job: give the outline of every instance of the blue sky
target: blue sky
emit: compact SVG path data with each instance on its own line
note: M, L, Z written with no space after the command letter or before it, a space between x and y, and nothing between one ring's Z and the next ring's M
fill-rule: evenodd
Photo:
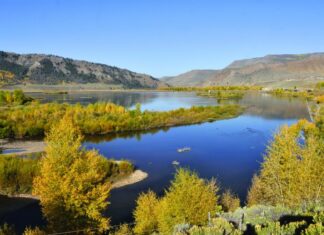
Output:
M168 75L175 75L193 69L214 69L223 68L234 60L238 59L262 56L269 54L324 52L324 0L302 0L225 0L221 1L209 0L101 0L0 0L0 50L22 53L45 53L109 64L139 72L147 73L157 77Z

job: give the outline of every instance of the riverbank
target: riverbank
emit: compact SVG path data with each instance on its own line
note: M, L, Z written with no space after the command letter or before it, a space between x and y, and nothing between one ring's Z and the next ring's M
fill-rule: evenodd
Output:
M120 188L125 186L137 183L147 178L149 174L143 171L138 169L139 170L136 170L131 174L128 176L124 178L122 178L118 180L112 184L112 189L116 188Z
M18 155L23 155L35 153L44 152L46 146L44 141L12 141L0 140L0 149L2 149L3 153L0 154L7 155L13 154Z
M117 85L117 86L108 85L103 83L98 83L94 84L76 84L54 85L47 85L35 84L21 85L17 85L5 86L0 89L10 91L17 89L21 89L25 92L32 93L54 93L65 92L69 93L96 92L131 92L154 91L163 91L158 89L142 88L135 88L131 89L122 87Z
M7 214L10 213L17 211L29 205L33 204L40 200L37 196L29 194L18 194L16 195L0 195L0 219ZM131 174L112 183L112 189L115 189L123 187L137 183L147 178L148 177L148 173L138 169L139 170L136 170Z
M119 179L114 182L112 182L112 184L111 188L114 189L123 187L137 183L147 178L149 174L141 170L138 169L134 171L134 172L127 176ZM17 194L13 195L0 195L1 197L12 198L10 199L19 198L23 198L28 199L39 200L39 197L35 195L29 194Z

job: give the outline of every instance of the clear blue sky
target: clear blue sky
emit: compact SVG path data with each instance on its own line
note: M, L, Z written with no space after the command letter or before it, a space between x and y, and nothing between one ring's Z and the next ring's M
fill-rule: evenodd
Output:
M211 0L71 0L0 0L0 50L22 53L48 53L77 59L81 59L113 65L139 72L147 73L157 77L178 74L193 69L215 69L222 68L234 60L238 59L262 56L268 54L301 53L324 51L324 0L253 0L225 0L221 1Z

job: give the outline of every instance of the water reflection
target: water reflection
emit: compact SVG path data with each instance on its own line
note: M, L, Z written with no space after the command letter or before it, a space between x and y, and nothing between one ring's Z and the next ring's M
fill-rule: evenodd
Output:
M308 118L307 110L305 108L305 104L304 100L295 98L282 98L272 96L266 93L256 92L248 92L242 99L224 100L218 100L213 98L197 96L195 92L160 92L156 91L134 92L111 91L101 92L80 92L65 94L30 93L31 96L44 102L50 102L54 101L60 103L65 102L74 104L75 103L88 104L96 102L110 102L130 108L134 107L136 103L141 103L143 110L163 111L170 110L182 107L187 108L197 105L239 104L245 107L245 114L270 118L288 119L295 118Z
M305 107L305 102L303 99L293 98L276 97L265 93L257 93L253 92L251 93L247 93L241 100L237 101L227 100L221 103L232 103L239 104L246 107L245 113L250 115L259 116L271 119L275 118L277 119L308 118L309 116Z
M270 96L266 94L252 92L247 94L240 100L231 100L221 101L221 103L239 103L245 107L244 114L236 118L208 123L141 132L123 133L108 135L87 137L83 147L90 149L97 149L104 157L119 159L128 159L141 169L149 173L149 177L143 181L133 185L113 190L109 199L111 203L106 214L111 217L113 224L131 221L136 199L141 192L151 189L161 196L172 179L175 171L172 161L178 161L181 167L187 167L198 172L201 177L208 178L217 177L222 189L231 188L244 202L253 174L258 170L265 150L275 131L283 124L291 124L302 118L309 118L304 101L299 99L284 99ZM157 92L97 92L95 93L79 93L64 95L50 95L38 94L38 97L43 97L43 102L48 101L68 102L73 103L80 102L84 104L100 101L110 101L131 108L137 103L141 103L143 109L152 110L168 110L181 107L189 107L193 105L219 105L215 98L199 97L192 93ZM6 215L0 218L0 222L8 221L21 227L33 224L28 222L30 218L41 218L41 213L38 204L33 204L20 210ZM181 154L177 153L177 149L185 146L190 146L192 151Z
M249 115L244 115L232 119L189 126L175 127L165 131L157 131L141 133L104 136L94 139L88 139L84 146L89 149L96 149L103 155L109 158L122 159L129 159L138 167L148 173L149 177L145 180L136 184L112 191L110 200L111 204L107 212L112 219L112 223L119 223L123 221L131 221L136 198L140 192L150 189L154 190L158 194L162 194L172 178L175 171L175 166L171 163L175 161L179 162L181 167L187 167L198 172L202 178L211 178L216 177L221 185L222 189L230 188L233 192L237 193L244 203L247 191L249 187L252 176L258 169L267 144L271 139L274 132L283 124L291 124L297 121L297 119L273 119L260 117ZM177 149L185 146L191 147L191 151L181 154L177 153Z

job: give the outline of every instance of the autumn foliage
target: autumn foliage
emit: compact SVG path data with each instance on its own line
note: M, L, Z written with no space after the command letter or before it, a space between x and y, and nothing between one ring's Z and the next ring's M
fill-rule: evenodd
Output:
M46 154L41 162L40 175L34 179L34 184L33 193L39 197L43 213L48 222L48 230L58 232L79 229L88 229L89 234L92 228L100 231L107 230L109 226L109 219L101 215L108 205L108 199L111 185L108 179L106 168L106 159L101 156L95 151L86 151L81 148L82 135L79 128L76 127L70 117L64 116L58 125L54 126L50 131L46 138Z

